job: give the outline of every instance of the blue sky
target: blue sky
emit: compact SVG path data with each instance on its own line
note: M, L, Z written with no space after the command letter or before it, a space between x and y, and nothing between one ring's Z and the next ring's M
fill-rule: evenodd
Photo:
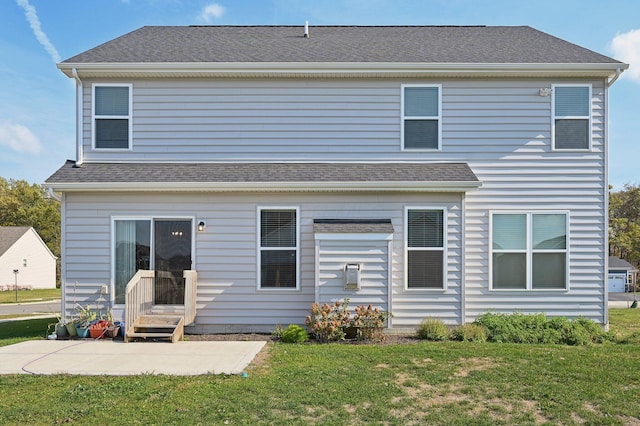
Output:
M640 137L640 2L635 0L531 0L526 2L511 0L196 0L1 0L0 5L0 176L41 183L68 159L75 159L74 84L56 68L55 63L145 25L189 25L193 24L232 25L303 25L306 19L312 25L528 25L556 36L631 64L631 68L611 87L610 122L610 182L618 190L625 183L640 184L638 157Z

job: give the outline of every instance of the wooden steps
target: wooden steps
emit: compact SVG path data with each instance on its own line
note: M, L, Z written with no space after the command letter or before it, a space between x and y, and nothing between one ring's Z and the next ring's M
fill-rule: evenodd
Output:
M131 327L127 327L127 331L125 334L125 343L136 339L169 339L172 343L182 339L184 335L184 317L180 315L155 314L141 315Z

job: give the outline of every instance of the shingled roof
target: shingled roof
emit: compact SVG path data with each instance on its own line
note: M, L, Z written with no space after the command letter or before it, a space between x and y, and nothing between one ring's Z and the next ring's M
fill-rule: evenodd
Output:
M472 189L480 186L479 180L466 163L84 163L82 167L75 167L73 160L68 162L46 180L46 186L63 190L89 188L149 189L156 190L173 188L196 189L236 188L247 190L252 188L261 189L277 188L282 190L298 188L321 187L325 189L331 187L357 189L373 188L378 185L393 188L406 185L409 191L412 185L416 188L461 188Z
M533 64L621 64L618 61L527 26L310 26L310 37L305 37L302 26L146 26L63 61L60 65L95 63L284 63L326 62L365 63L369 62L402 63Z
M29 231L30 227L6 226L0 226L0 255L2 255L19 239L28 231Z

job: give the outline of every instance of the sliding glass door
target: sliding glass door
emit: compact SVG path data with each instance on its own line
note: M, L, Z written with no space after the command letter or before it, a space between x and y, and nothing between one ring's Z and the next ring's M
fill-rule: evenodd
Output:
M115 220L114 225L115 242L114 271L115 297L115 304L125 304L125 290L128 283L138 270L150 270L150 253L151 243L150 238L151 220Z
M183 271L192 269L192 245L193 225L191 219L114 219L114 286L115 304L125 304L125 287L138 270L155 270L154 299L154 304L184 304L184 284Z
M154 225L154 240L155 246L154 250L155 280L155 304L184 304L184 284L183 271L191 269L192 260L191 255L192 228L190 220L155 220Z

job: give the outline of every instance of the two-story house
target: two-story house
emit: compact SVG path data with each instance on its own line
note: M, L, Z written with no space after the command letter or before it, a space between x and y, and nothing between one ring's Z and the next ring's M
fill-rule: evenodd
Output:
M45 184L62 194L62 278L64 311L70 316L75 303L86 305L108 300L117 316L123 315L126 299L161 312L191 310L192 332L272 331L277 324L303 323L312 303L350 298L351 305L371 304L392 312L389 330L409 331L429 316L453 325L469 322L484 311L542 313L552 316L586 317L607 325L607 186L608 90L627 65L529 27L345 26L194 26L186 27L144 27L59 63L59 68L77 83L77 158L64 164ZM153 287L146 299L125 293L144 281Z

